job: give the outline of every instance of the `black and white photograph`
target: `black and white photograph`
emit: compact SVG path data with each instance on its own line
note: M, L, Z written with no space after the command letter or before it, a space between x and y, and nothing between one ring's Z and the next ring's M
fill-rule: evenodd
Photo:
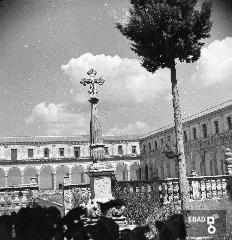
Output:
M232 240L232 0L0 0L0 216L0 240L210 240Z

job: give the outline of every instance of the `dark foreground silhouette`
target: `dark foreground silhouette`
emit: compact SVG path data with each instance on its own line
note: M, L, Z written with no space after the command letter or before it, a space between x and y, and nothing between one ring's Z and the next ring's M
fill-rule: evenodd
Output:
M102 215L94 225L85 225L84 219L87 213L86 208L78 207L71 210L62 218L59 210L55 207L43 208L36 204L20 209L18 213L13 212L10 216L4 215L0 217L0 239L3 240L65 240L63 239L72 240L91 240L89 239L98 240L147 240L146 233L150 231L148 226L137 227L132 230L126 229L119 231L119 226L112 218L107 216L108 211L113 208L119 208L124 205L122 201L116 200L111 201L100 205ZM159 235L160 240L186 240L186 230L183 216L178 214L172 216L166 221L156 221L156 225Z

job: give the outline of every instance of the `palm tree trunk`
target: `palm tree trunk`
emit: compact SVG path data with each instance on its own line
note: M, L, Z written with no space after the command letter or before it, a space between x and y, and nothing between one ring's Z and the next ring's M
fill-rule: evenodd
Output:
M179 173L179 186L180 190L181 208L182 210L186 210L189 209L189 197L188 186L188 182L186 174L186 167L184 150L183 135L183 130L182 123L180 106L179 99L178 87L177 86L176 71L175 62L171 67L171 75L172 91L173 99L174 119L175 124L176 144L176 149L178 165Z

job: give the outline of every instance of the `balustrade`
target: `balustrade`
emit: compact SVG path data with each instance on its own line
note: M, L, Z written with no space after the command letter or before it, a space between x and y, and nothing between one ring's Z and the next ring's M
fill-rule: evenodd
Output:
M223 198L228 196L227 189L227 183L230 178L231 180L231 176L227 175L222 175L218 176L199 176L190 177L188 178L189 186L190 200L199 200L217 198ZM179 189L178 178L171 178L167 179L162 179L164 180L158 179L154 180L154 183L158 189L159 196L157 200L161 202L166 203L173 201L178 201L179 199Z

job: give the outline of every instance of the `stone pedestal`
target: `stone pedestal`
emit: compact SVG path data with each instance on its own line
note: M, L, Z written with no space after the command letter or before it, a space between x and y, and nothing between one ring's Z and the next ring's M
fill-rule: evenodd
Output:
M115 174L115 170L111 168L107 168L104 163L95 163L90 166L89 172L88 170L87 174L89 175L90 179L91 200L93 200L96 202L101 202L103 203L113 199L111 186L111 182L112 178Z

